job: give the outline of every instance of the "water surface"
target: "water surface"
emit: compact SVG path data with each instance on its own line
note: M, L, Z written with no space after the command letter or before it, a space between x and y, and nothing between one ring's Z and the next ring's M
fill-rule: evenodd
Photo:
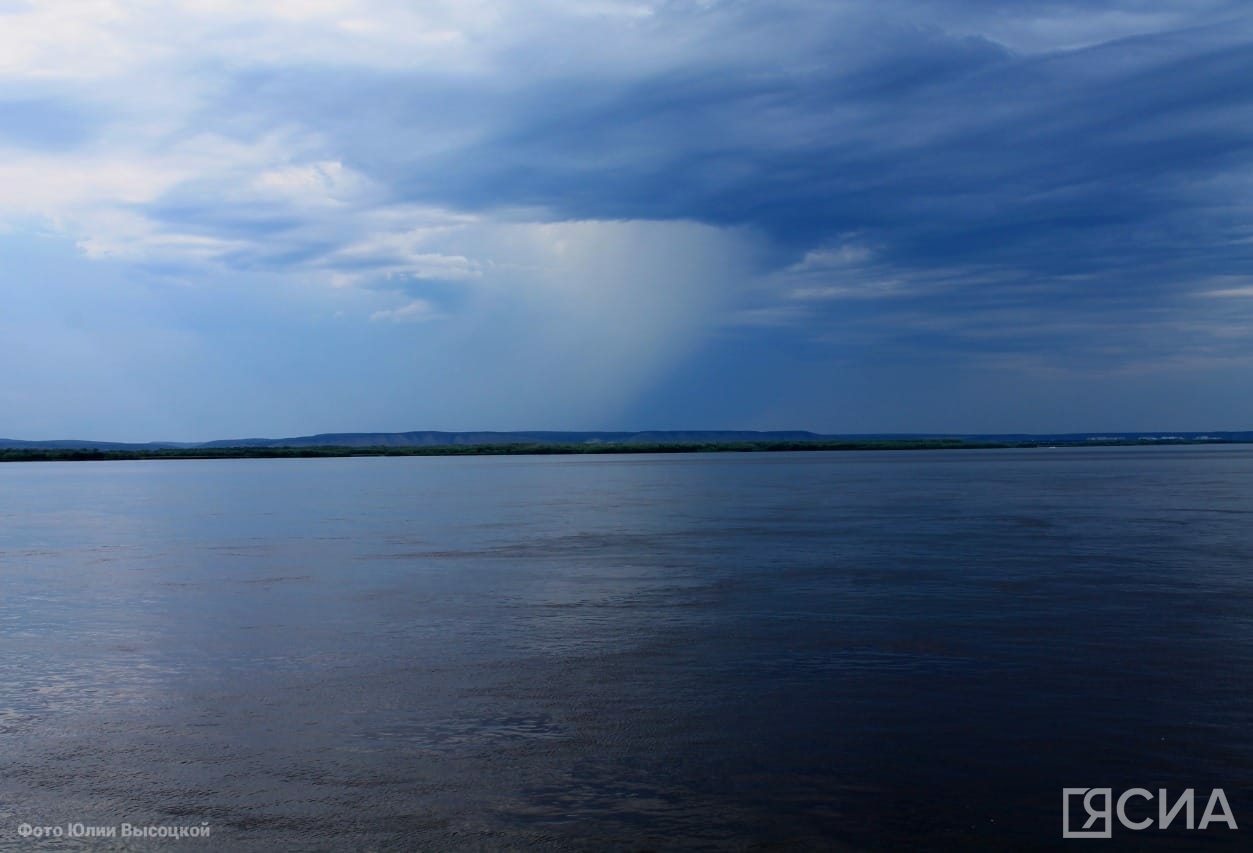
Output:
M697 455L28 463L0 465L0 845L18 845L18 825L211 824L211 842L180 842L199 849L1050 849L1060 844L1063 786L1198 788L1224 787L1241 831L1116 833L1107 846L1237 846L1253 816L1253 451L1239 446ZM36 849L79 849L65 839L25 843Z

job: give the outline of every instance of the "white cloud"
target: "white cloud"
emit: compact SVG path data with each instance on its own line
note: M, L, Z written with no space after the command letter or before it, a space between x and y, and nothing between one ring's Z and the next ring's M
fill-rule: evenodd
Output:
M280 166L260 172L251 182L251 189L262 197L268 196L301 206L332 206L344 204L361 192L366 183L363 177L336 160L325 160L312 163Z
M1210 277L1204 281L1204 285L1208 285L1207 289L1196 291L1199 296L1219 298L1236 298L1253 297L1253 284L1247 276L1234 275Z
M414 299L396 308L377 311L370 316L372 321L414 322L430 320L437 315L435 308L429 302L419 299Z

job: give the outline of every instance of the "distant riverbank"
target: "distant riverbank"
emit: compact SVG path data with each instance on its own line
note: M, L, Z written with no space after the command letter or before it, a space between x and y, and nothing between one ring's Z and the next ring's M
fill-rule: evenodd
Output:
M419 446L260 446L121 449L79 448L0 448L0 462L271 458L314 458L380 456L453 456L688 453L905 450L1128 446L1243 444L1248 441L1219 438L1121 438L1062 441L1052 439L1001 441L975 441L949 438L911 439L879 439L750 441L589 443L495 443Z

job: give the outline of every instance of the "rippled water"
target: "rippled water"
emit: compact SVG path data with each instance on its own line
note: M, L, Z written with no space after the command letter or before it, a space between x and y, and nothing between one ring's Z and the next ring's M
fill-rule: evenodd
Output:
M179 842L180 849L1048 849L1061 844L1061 787L1198 789L1198 815L1210 788L1223 787L1241 830L1117 832L1106 845L1249 846L1253 806L1253 450L1236 447L710 455L30 463L0 465L0 847L19 844L19 825L210 824L211 840ZM64 838L23 842L37 850L77 849L86 842Z

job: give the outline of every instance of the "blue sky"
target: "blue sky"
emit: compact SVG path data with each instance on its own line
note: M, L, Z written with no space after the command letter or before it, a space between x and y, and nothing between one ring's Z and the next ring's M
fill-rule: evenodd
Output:
M607 0L396 2L389 0L0 1L0 437L150 440L418 429L806 428L826 432L956 432L1253 429L1253 19L1246 2L1183 1Z

